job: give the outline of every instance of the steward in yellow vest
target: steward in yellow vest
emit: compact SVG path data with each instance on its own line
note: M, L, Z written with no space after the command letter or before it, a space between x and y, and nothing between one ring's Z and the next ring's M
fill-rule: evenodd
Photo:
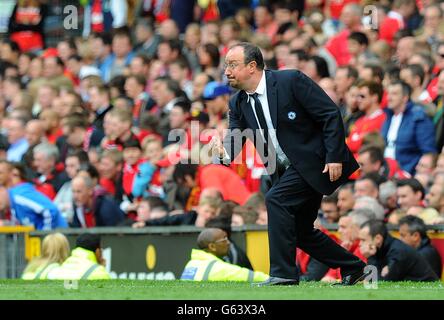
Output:
M22 277L23 280L40 280L47 279L47 274L55 268L60 267L60 264L64 262L68 256L70 251L69 243L66 237L60 233L47 234L43 240L42 245L41 256L35 258L29 262L24 271Z
M191 260L187 263L181 276L181 280L206 281L232 281L255 282L261 282L267 280L269 276L259 271L255 271L225 262L221 258L227 255L230 243L228 239L225 231L215 228L209 228L202 231L198 237L198 246L201 250L193 249L191 253Z
M102 251L100 243L100 236L95 234L81 234L77 240L76 247L72 252L71 256L67 258L65 262L60 267L52 269L48 274L48 279L55 280L95 280L110 279L110 276L102 264L104 263L102 256Z

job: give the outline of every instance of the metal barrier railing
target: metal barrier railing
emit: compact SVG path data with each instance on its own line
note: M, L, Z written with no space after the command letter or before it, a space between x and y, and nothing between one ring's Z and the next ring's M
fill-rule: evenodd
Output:
M26 266L29 255L26 251L29 240L29 233L35 229L31 227L16 226L18 227L10 227L0 227L0 278L20 278L23 271Z

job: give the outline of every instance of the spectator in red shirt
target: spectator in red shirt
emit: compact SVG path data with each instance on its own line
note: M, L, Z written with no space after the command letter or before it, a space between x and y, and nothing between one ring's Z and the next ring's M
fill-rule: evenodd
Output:
M173 176L174 181L180 186L185 186L191 190L185 209L188 210L197 205L201 190L212 187L217 189L222 193L224 200L231 200L242 205L247 201L251 194L242 182L239 176L227 167L218 165L208 165L200 167L198 165L190 164L183 164L179 163L176 166Z
M126 109L115 108L106 114L104 120L104 129L105 137L102 141L101 145L103 149L116 149L122 152L124 143L130 140L138 140L138 138L133 134L132 130L132 126L133 116L131 111Z
M124 190L123 191L122 180L123 158L122 152L118 150L105 150L101 156L100 159L98 170L100 174L100 178L99 182L102 187L111 195L118 201L122 201Z
M263 34L267 35L270 41L273 41L278 29L278 24L274 20L272 11L270 7L265 4L259 4L254 11L254 19L256 27L256 33Z
M385 113L380 109L380 104L382 97L382 85L375 82L370 82L366 81L358 84L359 92L358 99L359 97L359 108L365 115L356 121L346 141L348 146L357 158L357 153L361 147L364 136L371 132L379 132L381 129L386 117Z
M360 173L365 175L371 173L376 173L386 179L404 179L412 177L408 172L402 170L399 165L395 159L388 158L384 158L383 151L379 147L371 145L362 147L359 151L357 160L360 165Z
M123 146L123 161L124 159L123 168L123 187L125 194L130 200L133 198L132 194L133 182L134 178L137 173L139 169L139 164L143 161L142 156L142 149L139 142L136 140L130 140L125 142Z
M42 121L46 135L46 138L49 143L54 144L56 143L57 139L63 135L63 132L60 126L60 118L57 112L51 109L45 109L40 113L39 118Z
M351 32L357 31L361 31L362 27L361 21L362 15L362 9L359 5L355 4L347 4L343 9L341 15L341 21L345 27L342 31L333 37L327 42L325 46L328 51L332 54L336 61L339 66L347 65L350 61L351 57L348 46L348 37Z

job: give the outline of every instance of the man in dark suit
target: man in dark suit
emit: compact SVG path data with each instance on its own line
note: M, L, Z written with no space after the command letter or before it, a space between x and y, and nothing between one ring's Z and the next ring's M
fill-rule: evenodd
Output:
M300 248L314 258L332 268L341 268L344 284L354 284L363 277L364 262L344 249L319 230L313 227L323 194L330 194L343 183L359 167L345 144L345 136L341 116L338 108L322 89L307 76L297 70L275 71L265 71L263 58L259 48L248 43L239 43L230 48L225 59L225 73L231 86L240 90L231 99L229 105L229 132L222 143L217 137L213 139L211 145L215 161L227 164L240 152L246 136L253 141L273 181L273 185L266 195L269 226L270 278L264 285L283 284L299 284L298 269L296 265L296 247Z
M378 278L385 281L435 281L440 280L423 256L417 251L401 241L390 236L384 223L379 220L371 220L366 222L362 225L359 233L360 245L360 250L364 257L368 258L368 264L376 267L378 274Z

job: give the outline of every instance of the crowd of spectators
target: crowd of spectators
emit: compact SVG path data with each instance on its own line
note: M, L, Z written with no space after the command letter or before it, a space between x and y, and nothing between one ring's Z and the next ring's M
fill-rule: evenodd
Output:
M247 224L268 224L264 196L270 185L261 162L252 145L247 143L237 161L229 167L212 165L208 144L214 135L222 136L228 125L228 102L233 90L226 84L224 56L230 46L240 41L248 41L260 46L268 69L298 69L314 79L337 105L343 116L348 145L361 166L346 185L323 199L319 214L320 228L327 223L339 223L339 230L352 229L340 241L351 250L356 250L360 225L371 219L397 225L414 215L427 225L444 223L444 71L444 3L432 0L357 1L352 0L268 1L124 1L80 1L79 8L85 16L82 37L61 39L55 47L46 47L43 25L48 4L44 0L18 0L10 19L8 34L0 44L0 225L21 224L44 230L67 227L84 228L110 226L188 225L222 227ZM369 225L367 234L384 234L381 226ZM416 240L414 247L427 240Z

